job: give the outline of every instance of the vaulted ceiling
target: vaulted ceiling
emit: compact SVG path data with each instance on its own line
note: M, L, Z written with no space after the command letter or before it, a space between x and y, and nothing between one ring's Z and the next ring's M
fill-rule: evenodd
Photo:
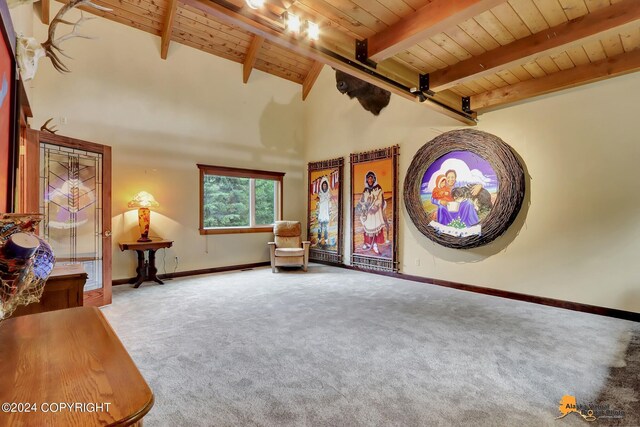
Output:
M252 68L301 84L306 98L323 66L329 65L389 90L398 95L420 102L411 88L421 87L427 99L423 104L471 125L478 113L538 95L640 70L640 0L279 0L266 0L265 6L257 10L250 9L243 0L93 0L97 4L111 8L112 12L87 11L158 36L158 54L170 61L171 43L179 43L243 64L243 80L248 83ZM286 34L280 17L286 10L320 25L320 40L314 43ZM43 0L43 21L48 22L49 0ZM356 54L356 40L361 45Z

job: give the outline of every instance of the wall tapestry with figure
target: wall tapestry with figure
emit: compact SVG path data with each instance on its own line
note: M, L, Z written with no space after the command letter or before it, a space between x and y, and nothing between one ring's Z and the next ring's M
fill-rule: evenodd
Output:
M525 191L524 170L512 151L500 138L484 132L466 129L444 133L426 144L417 152L409 168L404 185L404 200L410 217L418 229L430 239L444 246L455 248L471 248L489 243L506 231L520 211Z
M397 184L397 170L399 150L399 145L387 148L363 153L351 154L351 239L352 243L351 264L356 267L384 271L397 271L397 227L398 223Z
M342 182L344 159L338 158L329 160L310 163L308 165L309 190L308 209L308 239L311 243L309 256L311 260L325 261L342 264L343 260L342 200Z

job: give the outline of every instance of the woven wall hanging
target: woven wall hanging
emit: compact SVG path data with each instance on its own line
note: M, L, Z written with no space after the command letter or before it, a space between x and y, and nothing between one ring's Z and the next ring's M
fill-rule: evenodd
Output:
M435 242L447 247L459 249L477 247L489 243L505 232L513 222L521 208L525 192L525 180L523 168L510 147L495 135L475 130L465 129L445 133L433 139L420 148L413 159L404 182L404 201L411 220L424 235Z
M354 153L350 154L351 172L351 265L358 268L381 271L398 271L398 263L397 259L398 245L398 170L399 145L361 153Z
M309 258L312 260L343 264L342 200L343 184L343 175L344 157L328 160L308 163L308 193L307 238L311 242Z

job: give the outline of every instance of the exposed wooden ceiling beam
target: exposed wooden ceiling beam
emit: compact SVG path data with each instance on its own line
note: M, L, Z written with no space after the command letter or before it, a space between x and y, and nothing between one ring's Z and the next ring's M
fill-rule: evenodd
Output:
M312 66L305 79L303 83L302 94L302 101L306 100L307 97L319 75L321 71L325 64L316 61Z
M484 12L497 5L505 2L505 0L433 0L410 15L369 38L368 43L368 57L375 61L381 61L394 55L424 40Z
M640 18L640 0L624 0L620 2L573 20L548 29L460 62L449 67L430 73L430 89L437 92L454 86L468 80L472 80L523 63L541 56L551 55L564 51L568 44L583 43L606 36L607 32L620 31L626 26L635 26Z
M345 63L307 44L291 38L269 27L207 0L180 0L185 4L204 12L223 23L238 27L244 30L260 36L277 45L285 48L295 53L345 72L384 89L404 98L419 103L417 97L387 82L381 80L360 69ZM476 125L475 121L464 116L460 113L431 102L424 102L423 105L468 125Z
M239 8L242 8L246 6L247 5L245 1L246 0L225 0L226 2L231 4Z
M247 83L257 58L257 55L265 39L264 37L256 35L252 40L244 60L243 65L243 82Z
M177 9L178 0L170 0L170 4L167 11L167 15L165 20L161 37L161 58L166 60L169 46L171 39L173 29L173 25Z
M592 63L583 65L548 75L544 77L523 82L471 96L471 108L475 111L481 111L533 97L621 75L640 70L640 48L636 50Z
M41 20L43 24L48 25L49 25L50 21L50 0L41 0Z

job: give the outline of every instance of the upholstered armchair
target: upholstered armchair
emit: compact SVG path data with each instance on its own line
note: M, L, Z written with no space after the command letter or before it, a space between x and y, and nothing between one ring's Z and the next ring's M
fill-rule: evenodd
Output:
M275 237L273 242L269 242L272 272L276 273L276 267L285 266L301 266L306 272L308 262L310 241L301 241L301 224L297 221L276 221L273 232Z

